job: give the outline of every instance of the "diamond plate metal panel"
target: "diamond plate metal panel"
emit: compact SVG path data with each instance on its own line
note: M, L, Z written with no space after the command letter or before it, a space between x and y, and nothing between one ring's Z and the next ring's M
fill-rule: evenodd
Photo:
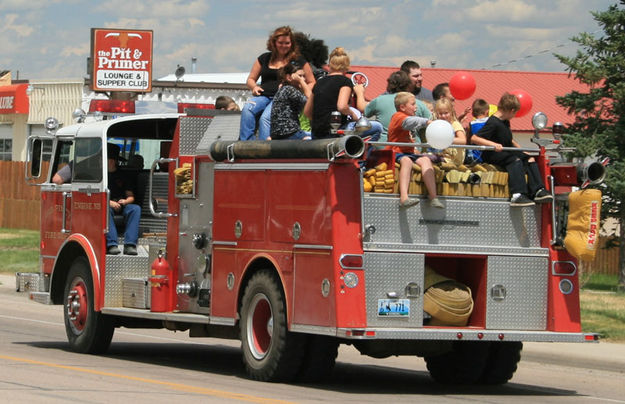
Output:
M463 249L470 252L477 248L490 249L500 247L507 248L540 248L540 228L541 218L540 209L535 207L511 208L507 201L472 198L443 198L445 209L432 208L425 200L416 206L406 209L399 209L397 197L390 196L364 195L364 221L365 229L373 227L375 232L368 232L365 246L396 243L400 246L419 246L442 249L451 249L460 253Z
M145 309L150 308L151 300L151 287L147 277L145 278L125 278L122 280L123 298L123 306L127 307Z
M149 263L147 246L139 245L137 248L138 256L116 255L106 255L105 297L104 304L107 307L122 307L123 303L123 293L122 280L125 278L141 278L150 276L150 263Z
M420 254L398 253L365 253L364 262L366 285L366 299L367 321L368 327L421 327L423 320L423 291L424 269L424 255ZM410 282L418 284L420 289L419 297L410 299L410 318L390 317L378 317L378 299L388 298L388 292L395 292L398 298L406 298L405 289Z
M514 257L492 256L488 257L487 290L487 304L486 329L545 330L546 326L547 306L548 258L526 257ZM502 285L505 289L505 298L497 301L492 295L491 291L494 285Z
M240 118L240 114L231 115L215 116L203 135L197 147L196 154L209 154L210 150L210 145L217 140L226 141L235 141L239 139Z
M210 124L213 119L204 117L205 118L191 117L180 117L180 134L179 139L180 155L191 155L195 154L196 149L199 143Z

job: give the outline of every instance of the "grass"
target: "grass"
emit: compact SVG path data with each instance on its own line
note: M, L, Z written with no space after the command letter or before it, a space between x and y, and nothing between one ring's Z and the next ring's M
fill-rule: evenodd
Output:
M583 332L596 332L600 334L602 340L613 342L625 342L625 293L621 292L617 292L618 279L618 275L592 274L582 290L580 296L582 326Z
M582 327L584 332L598 332L603 340L614 342L625 342L625 293L617 291L618 275L591 274L580 293ZM37 272L39 263L39 231L8 229L0 228L0 272Z
M0 272L38 272L39 268L39 239L40 241L39 231L30 230L12 229L0 228Z

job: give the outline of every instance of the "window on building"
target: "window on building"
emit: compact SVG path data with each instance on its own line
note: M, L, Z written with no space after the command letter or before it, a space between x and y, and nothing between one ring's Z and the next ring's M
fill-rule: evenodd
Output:
M0 124L0 160L11 161L12 159L12 139L13 125L4 123L5 124Z

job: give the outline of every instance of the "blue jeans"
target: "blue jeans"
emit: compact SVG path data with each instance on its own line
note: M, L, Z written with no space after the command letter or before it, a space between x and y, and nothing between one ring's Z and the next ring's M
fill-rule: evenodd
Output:
M383 130L383 126L379 121L370 120L371 128L364 132L357 134L362 137L366 137L371 136L370 142L377 141L380 137ZM349 130L353 130L357 122L352 121L346 125L345 129Z
M135 204L130 204L122 206L122 213L124 217L125 228L124 239L124 244L136 246L138 240L139 224L141 212L140 206ZM118 244L118 234L113 217L116 212L109 206L109 231L106 236L107 242L107 247L113 246Z
M286 139L293 140L304 140L305 137L309 138L305 140L310 140L311 136L311 133L300 129L300 130L294 133L288 138Z
M249 99L245 104L241 112L240 131L239 140L254 140L254 135L257 117L260 115L259 126L259 140L266 140L270 135L270 126L272 99L265 96L257 96Z

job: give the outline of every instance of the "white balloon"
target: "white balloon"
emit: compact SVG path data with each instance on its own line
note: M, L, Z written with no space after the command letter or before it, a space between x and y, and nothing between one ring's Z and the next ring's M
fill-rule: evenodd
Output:
M454 137L454 131L452 125L448 121L442 120L434 120L431 124L427 126L425 135L428 144L432 147L438 149L444 149L448 147L452 144Z

